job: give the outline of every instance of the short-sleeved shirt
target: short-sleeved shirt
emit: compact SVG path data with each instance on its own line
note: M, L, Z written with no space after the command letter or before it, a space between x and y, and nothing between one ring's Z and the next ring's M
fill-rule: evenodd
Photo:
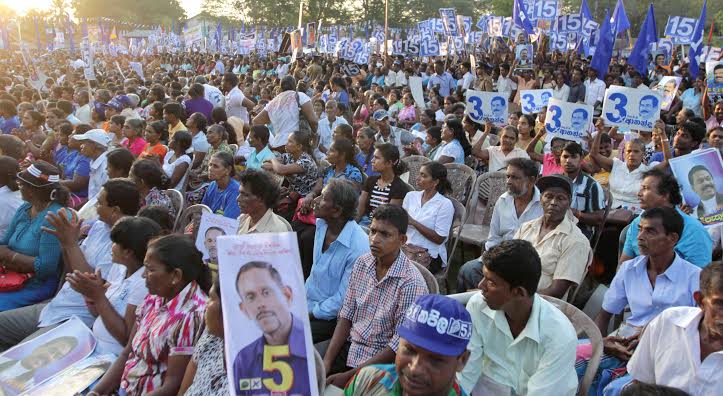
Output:
M197 112L203 114L206 118L207 121L211 121L211 115L214 105L208 100L202 97L196 97L198 98L193 98L183 101L183 106L188 116L192 115L192 114Z
M590 251L590 246L589 242L572 220L566 215L562 222L553 230L549 232L539 241L538 238L544 217L522 224L515 235L515 239L524 239L531 243L535 248L541 258L542 271L537 290L547 289L555 279L567 280L579 285L582 281Z
M208 295L206 295L195 281L190 283L177 295L168 301L158 295L148 295L136 311L136 332L134 338L130 341L131 351L126 362L121 380L120 386L128 395L149 393L161 386L167 370L170 356L189 356L193 354L194 348L205 326L204 314Z
M346 364L350 367L356 367L368 360L388 346L396 352L399 344L397 328L401 323L408 308L416 298L429 292L423 277L410 260L400 251L396 259L381 281L377 281L376 260L370 253L360 256L355 262L349 281L349 286L338 317L351 321L350 339L351 343Z
M256 149L252 147L252 151L246 156L246 169L261 169L261 165L266 161L275 158L274 154L271 150L267 144L261 151L257 153Z
M136 157L140 155L144 150L147 144L147 143L144 139L140 137L136 137L132 143L128 138L124 138L121 142L121 145L130 151Z
M154 157L162 164L164 158L168 150L167 146L163 145L163 144L159 142L153 145L147 142L142 152L139 157L142 158L150 157Z
M560 174L564 173L564 169L560 164L556 162L555 157L553 153L547 153L543 155L543 164L542 175L545 176L556 174Z
M507 161L514 158L522 158L529 159L529 156L526 151L518 147L516 147L506 155L503 152L501 146L494 146L488 148L489 160L488 170L492 172L501 170L507 167Z
M365 214L371 216L377 207L388 203L393 199L397 199L402 200L410 189L397 175L391 183L382 188L379 187L378 182L381 176L372 176L367 179L364 189L368 194L368 199Z
M305 172L286 176L290 189L303 197L307 195L312 189L315 184L318 177L317 172L317 165L310 155L306 153L302 153L297 161L288 153L283 153L279 159L282 164L287 165L294 163L300 166L304 169Z
M171 161L171 159L175 154L174 150L169 150L166 154L163 159L163 163L162 167L167 177L171 178L177 167L183 163L187 164L190 168L192 161L190 154L183 154ZM184 173L184 176L181 177L176 185L169 187L179 191L183 193L183 188L184 184L187 174Z
M449 234L454 215L454 206L448 198L438 192L428 201L422 204L423 191L410 191L406 195L403 201L403 207L413 219L445 239L439 244L434 243L423 235L414 227L410 226L407 230L407 243L426 248L429 254L433 258L440 257L443 263L447 264L447 250L445 245L446 238Z
M605 209L604 196L604 191L598 182L588 174L580 172L573 182L574 195L570 207L585 213L590 213ZM593 231L593 227L579 223L578 226L587 238L591 238Z
M72 180L76 175L86 177L90 176L90 158L81 154L76 150L70 150L63 165L64 177L67 180ZM87 187L80 191L74 192L74 194L80 197L88 197L88 191Z
M609 178L609 188L613 199L612 208L624 207L633 210L639 208L640 202L637 196L643 178L642 174L651 168L647 165L642 163L635 170L630 171L626 163L616 158L613 158L613 163Z
M362 182L362 175L360 170L355 165L347 164L343 172L337 173L333 165L326 168L326 169L323 173L323 185L326 186L330 179L339 178L344 179L361 184Z
M464 164L465 155L462 147L458 140L454 138L454 140L442 145L440 149L435 153L434 160L437 161L443 156L449 157L453 158L453 163Z
M279 389L280 394L294 394L305 395L311 393L309 380L306 347L303 322L292 314L291 330L287 344L277 345L267 345L263 335L256 340L239 351L234 360L233 367L234 381L233 385L237 395L244 396L259 396L269 394L269 390L264 385L259 388L242 388L241 384L260 378L263 385L266 379L270 379L277 384L281 384L287 380L291 380L288 389ZM270 354L278 357L273 360L281 362L289 365L293 374L290 378L282 378L281 370L265 370L264 357Z
M291 133L298 129L299 125L299 113L300 107L311 100L305 93L298 93L298 102L297 99L297 92L292 90L283 92L278 95L271 101L265 107L274 130L274 134L269 143L273 148L285 145Z
M207 153L211 145L207 142L206 134L202 131L198 131L192 138L192 147L195 153Z
M202 203L210 208L213 213L222 215L225 217L236 219L240 214L240 209L237 200L239 192L239 182L232 178L224 190L219 190L218 185L216 181L211 182L202 199Z
M88 197L94 197L98 194L109 177L107 171L107 150L97 158L90 162L90 169L88 191Z

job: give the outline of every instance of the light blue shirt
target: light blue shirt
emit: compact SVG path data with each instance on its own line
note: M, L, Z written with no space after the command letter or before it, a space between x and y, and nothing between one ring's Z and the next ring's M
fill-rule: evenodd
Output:
M666 271L656 277L654 289L648 277L647 270L648 256L640 256L622 263L604 296L602 307L605 311L614 314L621 313L626 306L630 305L631 315L625 322L634 326L644 326L662 311L670 307L683 306L696 306L692 293L699 290L700 274L700 268L684 260L676 254L674 261Z
M83 296L71 288L69 283L66 281L58 293L42 311L39 318L39 327L44 327L59 323L75 316L82 320L88 327L92 327L95 319L90 313L84 302ZM116 279L108 279L113 266L111 250L112 242L110 238L110 227L102 221L95 221L88 234L81 244L80 248L88 264L95 269L100 269L102 277L112 284L122 281L124 273Z
M702 268L706 266L711 262L712 252L712 241L708 232L699 220L686 214L676 207L677 212L684 218L684 229L679 241L674 250L685 260L697 266ZM637 216L631 223L628 229L624 246L624 254L631 257L636 257L640 255L637 243L637 238L639 230L640 216Z
M247 156L246 161L246 169L260 169L264 161L273 159L275 156L267 144L261 151L257 153L255 148L252 149L251 153Z
M439 85L439 94L443 97L449 96L451 91L456 87L456 83L453 77L447 71L441 76L436 74L432 75L427 84L427 89L431 90L434 85Z
M309 310L316 319L331 320L336 318L344 300L353 266L358 257L370 252L369 239L367 235L359 225L353 220L348 221L335 241L330 244L326 251L322 251L328 226L323 219L317 218L314 244L313 263L310 275L306 282L306 291Z
M702 116L702 107L701 100L702 92L696 93L694 88L687 88L680 97L683 102L683 107L692 110L696 116Z

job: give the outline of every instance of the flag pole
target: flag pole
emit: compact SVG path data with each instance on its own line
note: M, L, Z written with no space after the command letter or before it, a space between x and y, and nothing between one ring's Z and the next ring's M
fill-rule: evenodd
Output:
M299 10L298 25L298 26L299 31L302 27L303 6L303 0L300 0Z
M384 50L383 54L384 58L384 62L385 66L389 66L387 65L388 55L388 21L388 0L385 0L385 12L384 33L384 41L383 46Z

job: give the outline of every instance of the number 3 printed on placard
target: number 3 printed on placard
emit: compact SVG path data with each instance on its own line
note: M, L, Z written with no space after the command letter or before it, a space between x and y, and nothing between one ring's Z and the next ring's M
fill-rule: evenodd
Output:
M291 356L288 344L275 346L268 345L264 346L263 363L263 372L279 372L281 379L281 383L276 383L273 378L266 378L262 380L264 387L268 390L274 392L288 392L291 388L294 382L294 373L289 363L281 360L274 360Z
M521 98L527 102L524 104L525 108L526 111L531 112L535 110L534 96L531 94L524 94Z
M469 98L469 102L472 103L473 107L473 111L469 113L470 117L474 120L478 122L482 120L484 115L482 108L482 101L480 97L476 96L472 96Z
M619 122L625 118L627 114L625 107L627 103L627 98L624 94L617 92L619 93L614 93L609 96L610 100L616 102L614 107L615 113L611 112L606 112L606 118L613 122Z
M550 106L548 110L552 113L552 117L547 118L552 121L553 127L550 123L546 123L545 127L548 132L555 132L560 128L561 124L560 120L561 114L561 109L557 106Z

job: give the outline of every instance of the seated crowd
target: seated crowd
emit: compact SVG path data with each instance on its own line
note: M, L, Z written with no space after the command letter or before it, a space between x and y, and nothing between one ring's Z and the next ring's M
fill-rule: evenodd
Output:
M289 68L283 59L264 67L241 55L208 59L209 64L228 63L227 72L218 77L203 68L171 73L158 66L167 60L175 68L191 60L157 56L146 67L152 77L145 86L138 78L107 78L91 93L71 68L45 92L30 92L19 82L0 97L0 257L5 271L18 276L0 290L0 350L4 351L77 317L93 332L99 353L114 355L116 361L86 393L90 395L225 395L239 384L228 384L217 254L205 261L192 240L199 222L179 223L185 208L199 204L238 223L237 234L297 232L312 339L322 358L326 384L344 389L344 395L575 395L593 356L593 341L581 338L560 304L566 300L582 309L599 284L605 294L591 318L603 338L603 354L588 394L646 394L646 387L672 387L692 395L712 395L723 390L723 265L720 261L722 225L704 227L697 217L723 208L702 195L699 207L687 207L668 161L708 146L723 151L723 101L713 106L712 124L685 108L658 121L653 132L620 132L599 122L582 143L545 136L543 114L522 114L511 104L507 125L480 124L465 115L463 88L509 89L510 66L500 64L493 84L486 64L468 79L469 63L450 66L460 85L440 61L425 66L427 110L417 109L406 79L387 84L382 73L402 73L403 60L350 79L335 72L331 63L299 60ZM456 253L473 253L467 263L451 253L461 224L485 225L479 248L463 245ZM497 174L505 184L493 198L494 186L458 183L459 168L475 175ZM596 82L594 70L583 84L577 66L568 78L582 88ZM466 206L491 213L459 213ZM72 100L62 99L63 87L75 93ZM452 285L457 296L439 295ZM319 69L326 71L315 81L308 77ZM566 86L567 72L559 72L559 83Z

